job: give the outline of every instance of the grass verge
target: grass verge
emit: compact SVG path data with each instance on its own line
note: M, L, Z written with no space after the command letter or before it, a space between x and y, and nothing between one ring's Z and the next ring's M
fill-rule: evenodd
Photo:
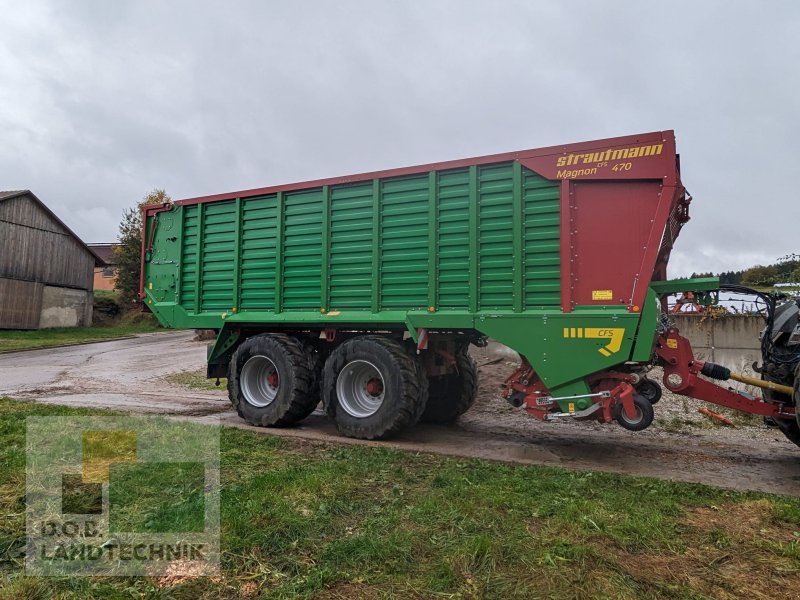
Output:
M144 315L136 314L132 316L125 315L119 322L112 325L103 326L65 328L57 328L37 330L0 330L0 352L35 349L106 340L129 336L134 334L151 332L163 330L152 315Z
M220 378L220 383L216 386L216 379L210 379L206 378L206 373L205 369L194 371L184 371L173 373L165 377L167 382L183 386L190 389L209 390L226 390L227 386L227 378Z
M220 576L151 578L39 578L24 576L24 417L34 415L91 414L87 411L2 400L0 404L0 598L391 598L795 598L800 584L800 499L726 491L699 485L533 466L519 466L410 453L372 447L313 444L225 428L221 432L222 498L222 568Z

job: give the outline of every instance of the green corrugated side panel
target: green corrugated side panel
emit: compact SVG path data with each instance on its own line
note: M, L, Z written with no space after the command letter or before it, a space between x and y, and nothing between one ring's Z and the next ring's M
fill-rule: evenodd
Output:
M524 305L526 309L557 307L561 304L560 283L560 187L559 182L550 181L523 167L522 174L523 196L523 231Z
M469 309L471 239L477 251L478 301L480 311L514 309L515 219L523 219L521 245L523 309L556 308L560 306L559 182L551 182L524 168L515 179L513 162L481 166L476 169L477 188L471 191L469 168L439 171L432 180L427 173L381 180L376 188L372 181L330 186L329 214L325 215L322 188L241 199L240 216L234 200L220 202L176 207L182 218L179 301L188 314L196 314L195 293L200 284L200 312L208 314L232 310L234 303L234 268L236 261L236 227L240 226L239 283L239 311L276 311L276 288L281 290L283 312L314 310L372 310L373 280L378 279L378 310L427 310L430 298L436 298L436 311L464 311ZM278 200L283 196L283 265L278 267ZM377 261L379 277L373 278L373 235L376 230L379 238ZM470 231L470 196L476 199L475 232ZM430 294L430 267L435 267L436 294ZM326 249L322 229L327 220L330 224ZM378 212L373 211L373 189L378 189ZM323 286L323 261L327 261L327 290ZM430 205L430 189L435 189L435 201ZM522 185L522 190L514 190L515 180ZM325 295L329 299L327 308L322 305ZM276 276L284 279L276 286Z
M233 308L233 276L235 244L236 214L234 200L205 204L202 227L203 242L201 266L201 311L224 311Z
M186 310L194 312L196 308L194 302L197 279L197 269L196 265L198 236L199 232L198 221L198 205L180 207L176 209L183 219L183 235L181 241L181 247L180 274L181 278L179 302Z
M331 189L329 288L329 310L352 309L371 310L372 264L372 181L355 184L336 186Z
M513 305L513 218L513 195L512 162L482 166L478 170L478 277L479 293L478 297L479 309L511 309Z
M429 260L428 233L428 173L419 175L383 180L380 201L380 308L426 309L427 305L428 264Z
M469 169L459 169L439 172L437 201L438 259L438 309L467 309L469 294Z
M239 310L275 310L275 302L276 250L277 246L277 199L275 194L267 196L248 198L242 202L240 274L239 272L240 291Z
M282 304L284 310L307 309L320 310L321 304L323 198L322 190L318 188L306 191L287 193L284 197L283 281Z

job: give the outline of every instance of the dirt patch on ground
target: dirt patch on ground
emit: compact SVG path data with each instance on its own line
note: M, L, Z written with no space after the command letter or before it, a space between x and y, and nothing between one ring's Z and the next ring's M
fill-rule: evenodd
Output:
M746 598L767 599L795 599L800 588L800 572L795 554L800 542L790 526L778 522L773 518L772 505L767 499L733 504L693 508L679 521L689 529L690 546L681 550L661 549L657 552L631 553L620 550L613 551L616 563L625 573L653 592L664 592L666 586L684 587L706 596L725 600Z
M668 591L670 587L689 589L695 593L721 600L761 599L765 600L796 599L800 576L795 572L786 572L769 556L739 555L735 549L721 550L710 545L697 548L690 548L682 553L640 554L617 554L616 558L626 574L637 581L644 588L655 593ZM785 568L791 569L791 564L784 564ZM744 560L737 556L748 556Z
M383 596L378 591L364 583L353 582L351 583L340 583L320 591L315 596L315 598L327 600L351 600L355 598L372 600Z
M789 526L776 522L773 518L771 503L767 500L758 500L735 504L707 507L698 507L689 512L684 521L688 525L707 532L721 530L741 541L762 539L777 543L796 543L800 545L800 537L796 535Z

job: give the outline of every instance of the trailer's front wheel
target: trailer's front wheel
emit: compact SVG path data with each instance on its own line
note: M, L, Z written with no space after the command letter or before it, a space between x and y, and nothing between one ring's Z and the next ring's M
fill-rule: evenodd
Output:
M620 426L631 431L641 431L649 427L654 418L654 411L651 403L645 398L637 393L634 393L633 400L636 411L636 416L632 419L626 414L621 401L614 406L614 417Z
M229 397L238 414L248 423L258 426L284 426L293 424L310 414L319 399L311 360L307 354L306 349L300 341L287 335L271 334L253 336L241 344L231 359L228 387Z
M377 439L389 437L416 423L424 409L427 398L427 380L415 357L411 356L400 343L392 339L376 336L364 336L346 341L333 351L326 362L323 372L323 401L329 414L334 420L340 433L349 437L365 439Z

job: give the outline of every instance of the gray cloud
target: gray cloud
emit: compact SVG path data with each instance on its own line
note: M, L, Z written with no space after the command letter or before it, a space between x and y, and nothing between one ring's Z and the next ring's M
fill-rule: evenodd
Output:
M800 5L794 2L755 3L733 2L563 2L369 1L279 3L257 2L0 2L3 24L0 43L0 188L31 188L88 242L114 239L121 212L156 186L179 198L390 167L669 128L676 130L685 183L695 197L692 215L675 251L671 274L738 268L796 251L800 204L795 191L800 83Z

